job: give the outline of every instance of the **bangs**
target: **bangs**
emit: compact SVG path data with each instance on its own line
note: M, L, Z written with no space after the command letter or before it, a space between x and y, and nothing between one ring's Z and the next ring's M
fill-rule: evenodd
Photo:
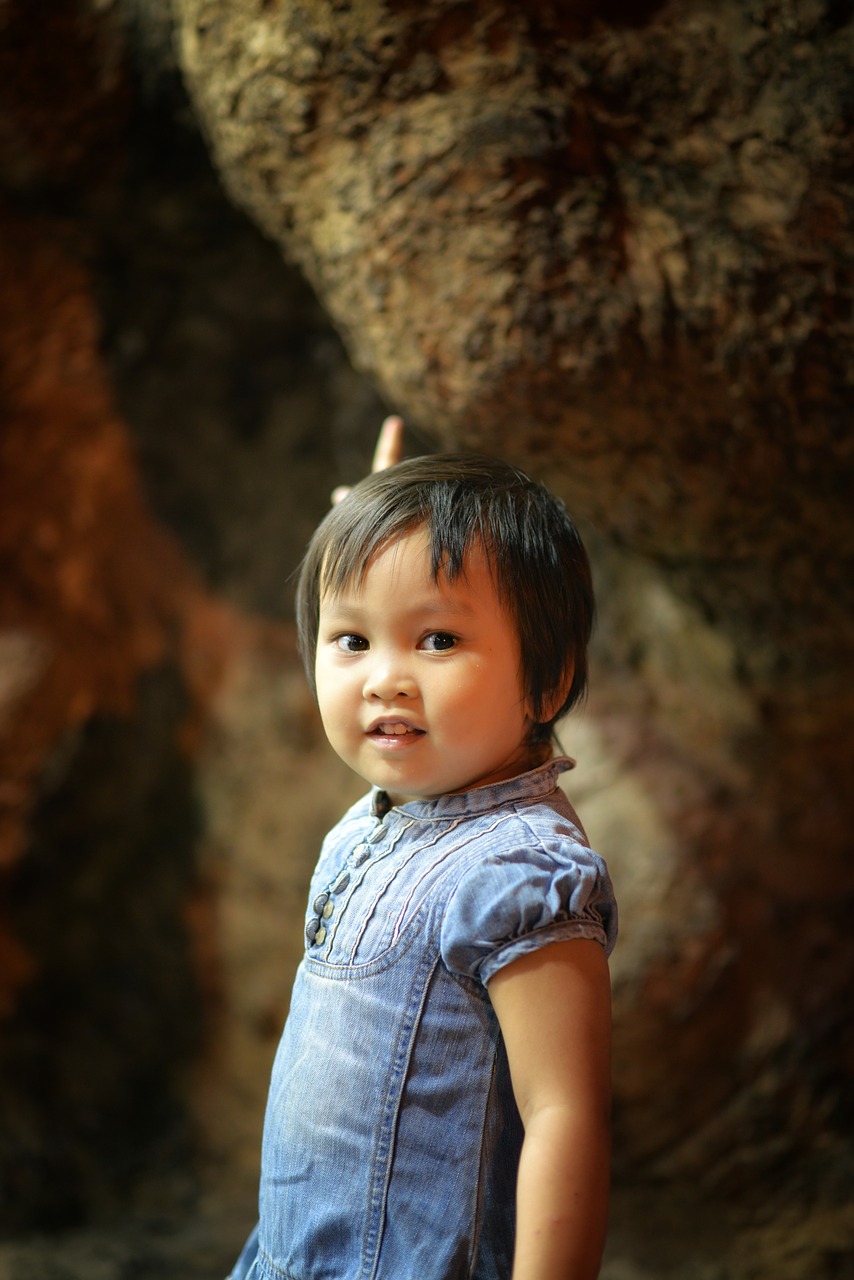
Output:
M404 516L397 510L381 513L369 510L354 513L355 517L339 541L329 538L319 570L319 593L321 597L328 592L338 594L352 584L361 585L372 561L390 545L402 538L423 529L428 546L431 576L436 582L442 574L451 582L465 573L466 557L476 545L482 548L491 572L492 563L479 506L473 513L459 509L463 504L454 504L451 511L437 511L435 507L445 505L434 501L428 504L416 515L408 513Z

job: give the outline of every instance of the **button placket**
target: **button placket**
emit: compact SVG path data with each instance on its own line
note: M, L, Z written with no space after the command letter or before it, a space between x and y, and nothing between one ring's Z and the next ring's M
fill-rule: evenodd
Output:
M309 946L321 946L327 937L326 923L330 920L335 910L333 895L343 893L349 885L351 880L350 871L345 867L337 876L330 888L317 894L312 903L312 916L306 925L305 936ZM362 846L356 846L356 850L365 850L359 861L365 861L370 855L370 850ZM356 858L351 859L358 865Z
M347 860L347 864L334 879L329 889L322 891L315 896L312 903L312 914L306 926L305 935L309 947L322 945L329 935L326 925L335 913L335 904L333 895L342 894L352 883L351 871L363 866L373 856L378 856L376 845L385 841L387 833L382 823L378 823L372 831L359 843L355 845Z

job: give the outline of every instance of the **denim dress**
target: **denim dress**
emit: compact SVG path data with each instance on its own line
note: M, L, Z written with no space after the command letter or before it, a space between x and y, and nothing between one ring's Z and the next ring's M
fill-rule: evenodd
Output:
M273 1069L263 1136L259 1221L229 1280L507 1280L511 1270L515 1219L515 1182L522 1135L500 1031L485 985L504 965L553 941L594 938L610 952L616 939L617 911L605 863L590 849L579 822L556 779L573 762L563 756L513 779L455 794L390 807L385 793L376 790L355 804L325 840L312 882L306 924L306 951L295 978L290 1010Z

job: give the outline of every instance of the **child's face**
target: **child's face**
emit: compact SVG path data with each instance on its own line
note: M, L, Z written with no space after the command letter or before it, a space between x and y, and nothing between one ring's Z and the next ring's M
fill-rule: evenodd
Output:
M501 605L482 551L468 555L464 574L451 583L441 573L436 583L431 574L428 540L424 529L417 529L384 549L371 561L363 582L348 585L341 593L322 596L315 670L319 707L326 734L339 756L367 781L387 791L393 803L442 795L514 776L527 768L529 723L520 672L520 647L515 627Z

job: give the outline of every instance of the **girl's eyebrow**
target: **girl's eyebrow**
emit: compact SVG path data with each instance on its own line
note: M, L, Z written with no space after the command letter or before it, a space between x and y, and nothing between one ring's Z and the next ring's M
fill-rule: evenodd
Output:
M389 612L394 612L397 616L412 617L422 617L426 615L444 617L449 615L464 617L472 616L474 609L466 603L431 599L409 601L402 607L391 606ZM335 595L321 600L321 607L325 612L333 614L337 619L361 619L364 615L366 609L356 600L343 600Z

